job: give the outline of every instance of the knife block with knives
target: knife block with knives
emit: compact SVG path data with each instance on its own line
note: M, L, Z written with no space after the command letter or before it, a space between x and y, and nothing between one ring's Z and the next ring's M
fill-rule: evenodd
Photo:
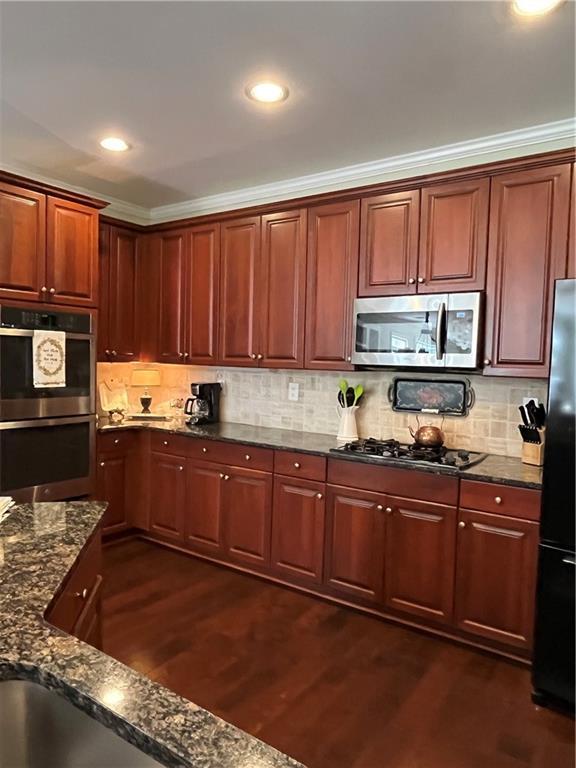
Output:
M546 412L542 404L536 405L533 399L526 404L518 407L522 418L523 424L519 425L519 430L523 439L522 454L522 462L528 464L536 466L542 466L544 461L545 427Z

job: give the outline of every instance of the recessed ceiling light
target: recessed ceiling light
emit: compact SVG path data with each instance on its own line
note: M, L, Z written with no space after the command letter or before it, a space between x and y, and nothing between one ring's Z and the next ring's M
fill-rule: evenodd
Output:
M100 145L105 149L114 152L122 152L127 151L129 147L128 143L124 140L118 137L106 137L100 141Z
M264 103L275 103L286 100L289 93L287 87L270 81L256 83L247 87L246 92L247 96L253 100Z
M513 9L518 15L527 16L538 16L543 15L551 11L565 0L513 0Z

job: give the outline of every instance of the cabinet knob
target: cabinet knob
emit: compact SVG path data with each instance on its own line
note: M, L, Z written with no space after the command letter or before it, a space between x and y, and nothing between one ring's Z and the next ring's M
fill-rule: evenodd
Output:
M420 277L417 278L417 280L419 284L423 284L425 282L424 278L420 276Z
M224 480L227 481L230 479L230 476L226 474L224 476Z
M413 283L414 285L416 281L415 278L411 277L410 279L409 277L408 283L412 285Z
M259 360L263 359L263 355L262 354L258 354L257 357L258 361Z
M376 506L376 510L378 511L382 511L383 509L383 505L379 504Z
M502 502L502 498L500 496L496 496L494 500L496 504L500 505Z
M219 475L221 479L224 479L225 476L224 473L220 472Z
M112 350L111 353L113 357L117 356L117 352L116 350Z
M49 293L52 294L52 295L56 293L56 289L53 287L52 286L49 290Z
M183 355L184 358L188 358L189 357L189 353L188 352L184 352Z
M178 356L179 358L183 358L184 357L184 353L182 352L178 352Z
M249 356L254 360L258 358L257 357L255 353L253 353Z
M117 445L118 445L120 441L117 437L114 441L114 444Z
M244 457L246 461L250 461L251 459L251 458L250 454L245 454L245 457Z
M321 493L317 493L316 496L317 499L321 500L323 498L323 494Z
M108 357L110 355L110 351L111 350L107 349L106 348L105 353Z
M166 440L164 440L163 443L164 446L168 446L168 441Z
M74 593L74 596L80 598L84 600L88 597L88 589L86 588L85 587L82 591Z
M40 290L42 294L47 292L47 288L46 286L42 286Z
M301 465L299 462L294 462L293 466L295 467L293 468L300 469Z
M206 454L208 451L209 450L205 447L202 447L202 453Z
M390 507L386 507L385 511L387 514L391 514L393 511L394 510Z
M105 461L102 461L98 464L102 467L106 466L105 465Z
M491 359L487 358L483 360L483 362L485 366L489 366L491 363Z
M461 528L465 528L466 526L466 525L465 521L459 521L458 526Z
M183 465L179 465L179 468L178 466L179 471L183 471L184 469Z
M351 362L351 356L347 356L346 360L348 361L346 362Z

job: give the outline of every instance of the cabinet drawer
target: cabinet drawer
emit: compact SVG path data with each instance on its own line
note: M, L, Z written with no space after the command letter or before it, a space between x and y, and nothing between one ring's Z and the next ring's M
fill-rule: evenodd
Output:
M183 456L190 455L190 449L195 440L183 435L175 435L167 432L165 433L157 431L151 433L150 437L151 451L156 452L165 453L174 455Z
M272 472L273 468L273 451L249 445L198 439L191 439L187 448L186 455L192 458L204 459L228 465Z
M104 453L123 452L132 447L134 443L135 435L126 430L124 431L99 433L97 439L98 453Z
M304 453L284 451L274 451L274 473L312 480L325 481L326 475L326 459L321 456L316 456Z
M351 461L328 459L328 482L335 485L372 491L379 493L422 500L456 506L458 497L458 478L450 476L444 476L414 469L398 469L386 466L377 466L359 461Z
M460 508L474 509L528 520L539 521L540 517L541 494L539 490L513 487L489 483L466 480L462 480L461 484L460 503Z
M54 603L47 613L46 618L54 625L67 632L72 633L97 583L101 568L101 549L100 532L80 555L79 559L68 577Z

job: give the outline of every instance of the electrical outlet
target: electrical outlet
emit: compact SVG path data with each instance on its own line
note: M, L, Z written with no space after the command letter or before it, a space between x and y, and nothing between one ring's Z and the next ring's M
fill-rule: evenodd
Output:
M523 406L526 406L532 399L537 407L539 404L539 399L536 397L524 397L522 403Z
M299 400L299 384L293 382L288 384L288 400L296 402Z

